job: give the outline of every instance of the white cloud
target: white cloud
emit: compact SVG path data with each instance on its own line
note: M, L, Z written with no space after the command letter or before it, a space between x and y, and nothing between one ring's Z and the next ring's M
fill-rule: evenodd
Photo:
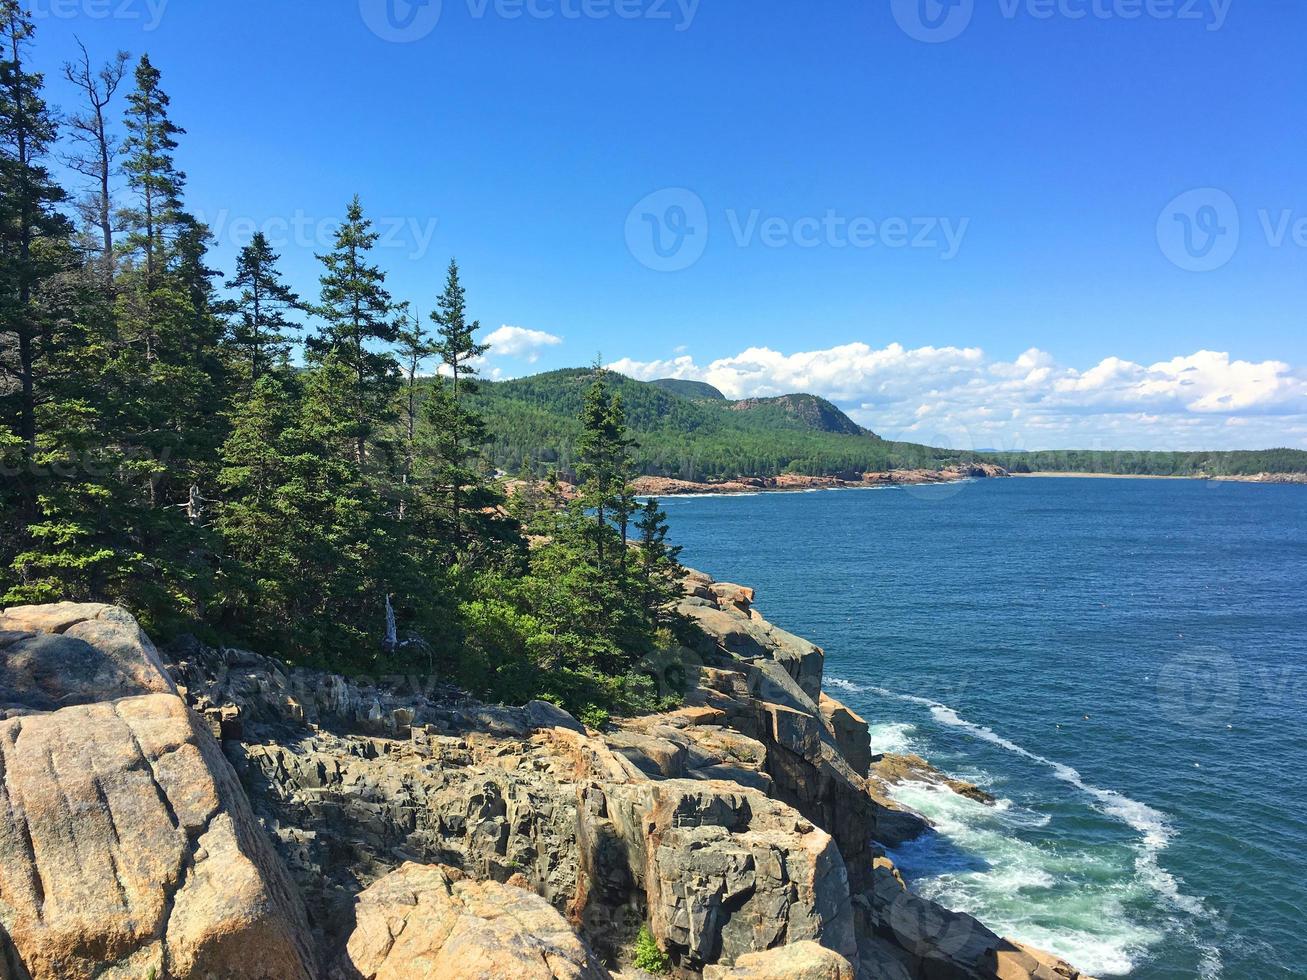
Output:
M822 350L786 354L766 348L752 348L701 367L688 353L669 360L641 362L623 358L610 367L636 378L676 377L710 382L731 398L809 392L830 398L863 424L888 437L968 448L1028 449L1047 448L1150 448L1161 449L1307 447L1307 374L1282 361L1252 362L1232 359L1229 353L1201 351L1147 366L1114 356L1082 370L1060 364L1052 354L1033 347L1011 362L990 358L980 348L932 347L908 349L897 343L878 349L860 342Z
M504 324L484 338L483 342L490 345L489 356L513 357L523 359L530 363L538 362L542 348L559 345L564 341L561 337L542 331Z

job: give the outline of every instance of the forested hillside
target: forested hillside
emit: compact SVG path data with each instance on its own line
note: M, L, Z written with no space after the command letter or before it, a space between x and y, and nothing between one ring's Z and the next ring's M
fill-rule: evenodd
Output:
M638 443L632 454L641 474L700 480L738 476L774 476L788 471L817 474L871 470L891 466L930 466L958 459L959 453L937 453L924 447L890 444L860 427L829 402L807 394L733 402L678 394L657 383L644 383L613 374L612 382ZM594 369L570 369L482 387L479 403L488 420L491 435L490 450L494 465L508 473L518 473L526 465L571 471L579 430L575 418Z
M1046 472L1077 472L1134 475L1210 477L1229 476L1249 476L1265 473L1307 473L1307 452L1284 448L1257 451L1157 452L1066 450L1019 453L994 453L986 455L986 459L996 462L1015 473Z
M1155 475L1212 476L1307 472L1307 452L1285 449L1261 451L1164 453L1160 452L1067 451L1027 453L968 452L885 441L855 423L830 402L808 394L733 402L704 395L702 389L661 381L646 383L615 375L611 378L638 443L632 455L641 474L697 481L742 477L771 477L787 472L822 475L914 468L937 468L960 462L994 462L1016 473L1057 471ZM554 468L570 473L580 429L575 417L594 369L570 369L482 387L479 404L488 418L491 460L500 470L517 475L527 463L539 474Z

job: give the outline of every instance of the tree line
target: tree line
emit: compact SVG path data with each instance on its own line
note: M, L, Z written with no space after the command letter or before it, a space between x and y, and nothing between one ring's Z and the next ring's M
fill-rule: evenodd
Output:
M710 400L615 375L610 381L627 406L629 425L640 441L633 455L640 474L700 481L741 477L769 477L787 473L824 476L914 468L937 469L961 463L992 462L1015 472L1097 472L1129 475L1218 476L1307 472L1307 451L1289 449L1197 452L1082 450L1022 452L947 449L885 440L871 434L847 432L850 422L829 405L812 396L792 396L763 403ZM584 371L566 370L484 386L477 401L490 424L489 454L498 468L515 473L525 464L571 467L581 430L577 412L590 374Z
M372 254L378 235L356 196L320 261L317 296L304 298L287 283L267 237L254 234L227 277L209 265L210 232L186 207L186 175L177 163L183 137L156 65L121 53L97 66L86 51L63 71L83 103L63 123L44 97L44 77L29 64L34 24L16 0L0 0L0 595L4 604L91 600L123 604L163 639L188 632L340 671L438 670L484 698L546 697L597 720L610 710L643 710L661 696L639 666L658 647L674 644L677 556L657 502L637 503L629 487L634 465L621 402L603 371L593 371L577 431L578 500L534 483L506 500L486 463L487 426L477 406L477 361L484 353L456 262L451 261L429 314L393 296ZM52 174L60 161L86 182L71 194Z

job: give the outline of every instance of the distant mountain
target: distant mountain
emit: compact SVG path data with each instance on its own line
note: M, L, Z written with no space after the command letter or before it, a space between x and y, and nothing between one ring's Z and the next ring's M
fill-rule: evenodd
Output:
M1016 472L1095 472L1131 475L1220 476L1307 472L1307 452L1285 449L1256 452L1091 452L1069 451L1023 453L969 452L886 441L856 423L831 402L809 393L730 401L711 385L670 379L647 383L611 373L610 381L622 400L629 428L636 441L635 462L641 474L697 481L743 477L772 477L788 472L810 475L831 475L913 468L936 469L963 462L992 462ZM571 474L581 427L577 419L595 372L591 368L561 370L510 381L483 384L478 399L492 440L487 447L496 468L517 474L525 463L550 466Z
M643 474L694 480L747 476L775 476L787 471L821 474L858 472L890 465L889 445L851 420L829 401L807 393L731 402L713 387L692 382L642 382L612 373L610 381L621 398L629 427L638 444L635 461ZM570 470L581 428L577 421L594 369L567 369L520 379L482 385L480 399L492 435L491 452L496 467L515 474L527 460ZM935 465L932 452L921 448L911 454L913 465ZM950 462L961 454L949 453Z
M708 383L690 380L676 379L660 379L648 382L654 386L681 396L693 399L727 401L726 396L718 389Z
M754 413L760 417L770 414L777 414L799 421L806 427L822 432L858 436L875 436L871 432L858 425L833 404L817 396L805 394L794 394L775 397L747 399L730 403L733 411Z

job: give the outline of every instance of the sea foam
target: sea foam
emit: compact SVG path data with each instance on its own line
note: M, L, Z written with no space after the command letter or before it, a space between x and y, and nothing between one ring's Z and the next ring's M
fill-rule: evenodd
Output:
M1142 887L1161 899L1161 904L1184 916L1168 923L1168 929L1185 935L1201 951L1203 980L1216 980L1221 974L1220 951L1201 938L1193 920L1210 923L1211 913L1203 902L1183 893L1180 882L1160 865L1159 856L1175 837L1169 817L1152 807L1118 792L1089 784L1075 768L1031 751L987 727L965 719L950 705L877 687L849 686L863 692L926 708L937 723L954 728L1043 767L1091 800L1094 808L1138 833L1133 867L1094 898L1081 902L1055 893L1055 865L1065 866L1069 856L1050 853L1015 836L1019 829L1046 825L1048 818L1001 801L997 808L986 808L945 788L906 784L895 788L895 798L929 816L941 835L964 852L984 860L984 869L950 868L950 860L907 847L899 859L922 870L924 877L913 885L925 896L977 915L1025 940L1064 957L1081 968L1098 975L1126 975L1164 937L1161 931L1132 921L1123 905ZM1037 908L1058 913L1056 926L1030 920L1028 910ZM1096 871L1087 864L1074 870L1089 873Z

